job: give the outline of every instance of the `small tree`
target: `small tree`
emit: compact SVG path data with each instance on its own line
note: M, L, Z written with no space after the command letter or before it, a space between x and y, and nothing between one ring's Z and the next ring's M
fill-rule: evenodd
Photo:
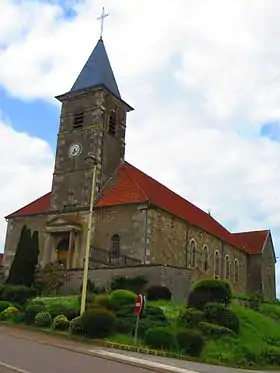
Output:
M72 275L65 268L63 264L60 264L56 262L54 263L49 263L43 267L38 266L35 277L35 281L34 285L36 289L38 289L39 293L46 293L56 295L58 290L66 283L70 281Z
M23 285L29 287L33 285L34 281L34 276L38 260L39 250L39 245L38 232L34 231L32 236L31 234L31 230L26 227L26 224L22 229L20 237L18 243L15 255L10 271L7 281L7 283L15 285Z

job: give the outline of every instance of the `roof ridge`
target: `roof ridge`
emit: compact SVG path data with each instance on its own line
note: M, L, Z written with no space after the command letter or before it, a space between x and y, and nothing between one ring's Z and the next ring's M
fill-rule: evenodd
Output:
M131 176L127 167L125 167L125 172L126 172L128 176L132 181L140 190L143 195L146 199L148 201L150 200L149 197L148 197L143 189L139 184L134 178L132 175ZM132 166L127 162L126 161L127 165Z
M143 174L151 179L156 183L160 185L171 193L175 195L179 198L185 202L189 204L193 207L198 210L206 216L214 221L222 227L227 233L231 234L231 232L226 228L218 221L210 215L205 211L200 208L191 202L187 199L183 197L179 194L162 183L146 173L138 168L132 165L128 162L126 160L126 164L135 169L139 172ZM139 186L141 190L143 189Z
M257 230L246 231L236 232L231 232L232 235L242 234L255 233L261 233L265 232L269 233L270 231L270 229L261 229Z

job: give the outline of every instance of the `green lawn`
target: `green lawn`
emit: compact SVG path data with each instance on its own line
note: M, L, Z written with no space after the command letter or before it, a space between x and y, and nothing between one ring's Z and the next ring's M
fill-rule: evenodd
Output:
M79 307L79 297L74 295L75 296L70 296L50 297L43 297L37 298L33 301L39 300L45 303L46 307L47 306L59 305L60 304L68 308L74 308Z

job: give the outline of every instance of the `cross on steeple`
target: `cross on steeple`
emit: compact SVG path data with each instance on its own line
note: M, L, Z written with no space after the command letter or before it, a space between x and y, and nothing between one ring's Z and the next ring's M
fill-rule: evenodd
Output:
M109 14L105 14L105 10L103 6L102 8L102 12L101 16L97 18L97 20L101 20L101 26L100 39L102 39L103 33L104 24L104 20L108 15L109 17Z

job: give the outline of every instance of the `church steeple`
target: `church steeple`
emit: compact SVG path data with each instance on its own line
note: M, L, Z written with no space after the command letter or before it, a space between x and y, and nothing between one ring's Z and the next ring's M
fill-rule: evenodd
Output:
M102 38L100 38L98 42L71 89L70 93L86 89L91 88L103 87L109 90L116 98L121 99L121 97L108 56Z

